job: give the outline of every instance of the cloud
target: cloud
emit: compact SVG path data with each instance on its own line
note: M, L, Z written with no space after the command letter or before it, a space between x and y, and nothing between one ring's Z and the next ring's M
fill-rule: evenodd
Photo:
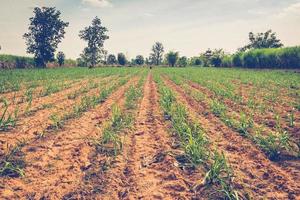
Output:
M290 16L295 17L299 17L300 15L300 2L297 3L293 4L292 4L282 10L277 16L278 18L282 18Z
M112 7L112 4L110 0L82 0L82 3L86 5L99 8L108 7Z

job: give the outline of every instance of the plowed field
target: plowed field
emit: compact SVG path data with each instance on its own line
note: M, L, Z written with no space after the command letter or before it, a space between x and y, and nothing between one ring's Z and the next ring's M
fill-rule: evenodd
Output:
M102 68L96 69L17 70L13 72L0 71L0 195L0 199L188 199L300 199L300 75L296 73L277 71L262 71L230 69L190 68L179 69L159 68L151 70L140 68Z

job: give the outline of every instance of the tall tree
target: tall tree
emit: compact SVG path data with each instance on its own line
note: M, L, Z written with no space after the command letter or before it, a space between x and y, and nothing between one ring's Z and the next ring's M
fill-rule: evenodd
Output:
M64 37L65 33L65 28L68 27L69 23L65 22L60 19L61 12L54 7L46 7L38 8L40 7L35 7L33 12L34 16L30 18L29 32L24 34L23 37L25 38L27 47L27 52L34 55L36 66L41 67L45 67L47 62L54 61L55 51L58 45Z
M105 51L103 48L105 40L109 39L110 38L106 34L108 31L106 27L102 26L101 20L97 17L95 17L92 21L92 25L87 27L79 33L79 37L85 41L87 41L88 45L83 51L82 55L83 59L85 59L88 64L89 62L89 67L95 67L95 65L99 63L103 57Z
M57 53L57 59L59 66L62 66L64 64L65 60L65 54L64 53L60 51L60 52Z
M169 65L169 66L174 67L177 62L179 57L179 53L177 52L170 51L166 56L167 61Z
M117 57L118 63L123 66L127 63L127 61L126 57L123 53L119 53Z
M259 33L255 34L252 32L249 33L249 39L250 43L243 47L238 50L240 51L245 51L251 49L271 48L278 48L283 47L283 45L279 39L277 39L276 33L271 30L266 31L268 32L263 33Z
M138 65L143 65L145 62L144 57L141 55L137 55L135 59L135 63Z
M107 60L107 64L109 65L113 65L117 64L117 60L115 55L111 54L109 54Z
M160 65L163 59L164 48L162 43L158 42L157 42L153 45L152 49L152 53L150 55L151 60L153 64L158 65Z

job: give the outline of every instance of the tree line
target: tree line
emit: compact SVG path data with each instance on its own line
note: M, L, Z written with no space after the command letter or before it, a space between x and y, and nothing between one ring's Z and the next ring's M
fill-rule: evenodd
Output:
M99 65L107 65L111 66L115 65L122 66L163 65L184 67L188 65L196 66L231 67L242 67L261 68L272 67L285 68L289 67L294 68L300 68L300 47L293 47L283 48L283 45L271 29L264 33L249 33L249 43L238 49L236 53L232 54L227 53L222 49L209 49L197 56L189 58L179 55L179 52L171 51L165 54L164 45L160 42L156 42L152 47L150 56L145 58L140 54L133 59L129 60L123 52L116 55L110 54L104 49L104 42L109 39L108 33L108 29L104 26L99 18L95 16L90 25L79 31L79 38L87 43L80 56L76 61L78 66L87 67L92 68ZM54 7L35 7L33 11L33 17L29 18L30 22L28 32L23 35L27 46L27 53L34 55L34 62L36 67L46 67L47 64L55 61L62 67L65 63L66 57L64 53L60 51L55 55L59 44L65 36L65 29L69 26L69 22L64 22L61 18L61 12Z

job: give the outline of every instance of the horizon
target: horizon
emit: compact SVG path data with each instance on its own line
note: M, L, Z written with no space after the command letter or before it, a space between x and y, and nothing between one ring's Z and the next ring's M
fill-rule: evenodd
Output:
M61 13L61 18L70 24L66 31L65 37L56 51L63 51L69 59L77 59L86 45L78 36L80 30L91 24L92 19L97 15L101 20L103 25L108 28L110 39L105 42L104 47L111 54L124 53L128 58L132 58L140 54L148 58L152 45L157 41L163 42L166 52L171 50L178 51L180 55L189 57L196 56L207 49L223 48L226 52L232 53L247 43L249 32L263 32L272 29L285 46L296 46L300 44L300 0L288 0L283 2L278 0L256 0L251 2L244 0L228 0L224 1L218 0L203 1L189 0L183 2L179 0L174 0L161 2L130 0L121 1L117 0L75 0L71 3L65 0L41 1L26 0L21 2L16 0L6 1L0 0L2 5L0 9L1 15L0 19L1 29L0 36L1 54L10 54L24 56L32 56L26 53L25 41L22 36L28 29L29 19L33 14L33 7L39 6L56 7ZM13 8L16 12L11 15Z

